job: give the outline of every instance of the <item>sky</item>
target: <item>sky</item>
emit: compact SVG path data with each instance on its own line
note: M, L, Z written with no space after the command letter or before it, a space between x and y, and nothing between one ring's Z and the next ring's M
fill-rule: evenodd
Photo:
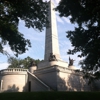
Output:
M25 27L25 25L24 21L20 20L19 23L18 28L19 32L23 33L25 38L30 40L32 47L27 51L23 54L19 55L18 58L23 59L28 56L29 56L34 59L40 59L40 60L44 59L44 55L45 39L45 27L44 30L41 32L38 30L30 28L28 29L29 28ZM80 66L78 64L79 61L83 59L76 56L80 53L78 53L74 55L68 55L67 53L68 49L72 49L73 47L71 46L71 42L69 40L66 36L67 34L66 32L70 30L74 30L74 29L76 25L70 23L70 22L69 18L61 17L63 18L59 17L59 13L57 12L55 12L56 15L57 27L59 43L60 55L63 60L67 62L69 62L69 57L75 60L74 65L75 66L77 67L75 68L79 68ZM8 66L9 65L7 61L8 59L6 55L0 54L0 70L7 68ZM5 50L12 56L14 56L14 54L11 50L9 46L5 46L4 49ZM53 3L54 1L55 6L55 8L58 4L60 0L52 0Z

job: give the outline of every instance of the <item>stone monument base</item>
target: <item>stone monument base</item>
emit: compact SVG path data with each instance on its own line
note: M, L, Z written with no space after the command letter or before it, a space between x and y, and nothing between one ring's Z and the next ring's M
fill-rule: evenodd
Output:
M67 68L60 66L56 65L54 66L50 66L48 67L35 70L34 73L37 77L51 88L51 90L56 91L90 91L91 89L91 87L87 84L88 82L88 80L83 79L83 73L81 72L76 72L75 70Z
M56 60L58 61L42 61L37 65L38 69L46 68L52 66L56 66L54 65L61 66L67 68L68 68L68 63L61 60Z
M76 67L72 65L67 68L75 70L76 68Z

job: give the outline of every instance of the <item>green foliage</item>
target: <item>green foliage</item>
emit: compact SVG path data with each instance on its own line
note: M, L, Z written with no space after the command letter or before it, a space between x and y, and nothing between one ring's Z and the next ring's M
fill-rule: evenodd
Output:
M71 16L70 20L74 25L75 23L79 26L75 27L75 30L73 31L69 31L67 32L67 36L71 42L73 47L74 47L73 49L68 51L68 54L74 54L78 52L81 52L81 54L77 56L80 57L85 57L85 59L81 62L79 63L81 64L83 69L85 70L86 69L94 71L97 71L100 66L100 5L100 0L61 0L59 4L55 10L59 11L61 18L62 16L66 17Z
M20 59L12 57L11 57L8 59L8 63L11 64L7 67L10 68L18 68L20 64Z
M33 60L36 62L37 65L40 61L39 59L35 60L32 58L29 57L29 56L27 57L23 59L22 59L11 57L8 59L8 63L11 64L7 67L10 68L24 68L28 69L28 68L30 64Z
M31 47L30 41L29 40L24 38L23 34L18 31L18 27L19 21L20 19L25 21L25 26L29 28L31 27L37 29L41 31L43 30L43 27L45 27L47 22L47 3L42 1L43 0L0 0L0 52L4 54L5 54L5 51L3 50L3 46L7 44L10 46L12 51L14 51L15 55L18 56L18 54L21 54L25 52L28 48L29 47Z

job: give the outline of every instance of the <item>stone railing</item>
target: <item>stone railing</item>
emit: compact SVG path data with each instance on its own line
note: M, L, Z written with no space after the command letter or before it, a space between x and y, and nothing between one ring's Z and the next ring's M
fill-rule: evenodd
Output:
M10 73L9 72L11 73L12 72L27 72L28 69L18 68L10 68L6 69L0 70L0 74L6 73Z
M75 70L67 68L61 67L62 66L57 66L57 68L61 71L69 73L71 73L79 75L83 75L85 74L81 71L77 69Z
M84 75L82 74L84 73L79 70L75 70L67 68L60 66L55 65L53 66L48 67L35 70L34 73L40 72L43 71L49 71L47 70L51 71L49 70L53 71L56 70L57 71L61 71L67 73L71 73L79 75Z

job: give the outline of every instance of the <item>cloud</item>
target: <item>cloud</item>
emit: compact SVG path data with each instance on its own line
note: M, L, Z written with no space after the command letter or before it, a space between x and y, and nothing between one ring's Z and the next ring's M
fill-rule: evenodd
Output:
M5 69L10 65L7 63L0 63L0 70Z
M56 3L57 4L62 0L54 0Z
M9 46L10 45L5 45L3 49L5 51L11 55L14 55L14 53Z
M55 11L55 14L57 15L61 14L57 11Z
M56 16L58 19L59 20L60 18L60 23L62 21L63 22L67 22L68 24L72 24L71 23L69 19L70 18L72 17L68 16L70 17L60 17L59 14L61 14L57 11L55 11Z
M63 24L64 24L63 20L58 16L56 16L58 22L62 23Z
M36 42L42 42L43 41L45 37L44 38L44 34L40 33L41 34L36 33L34 34L28 33L30 34L26 34L25 37L31 41L36 41L34 42L38 41Z
M69 19L70 18L62 17L63 20L70 24L71 23Z

